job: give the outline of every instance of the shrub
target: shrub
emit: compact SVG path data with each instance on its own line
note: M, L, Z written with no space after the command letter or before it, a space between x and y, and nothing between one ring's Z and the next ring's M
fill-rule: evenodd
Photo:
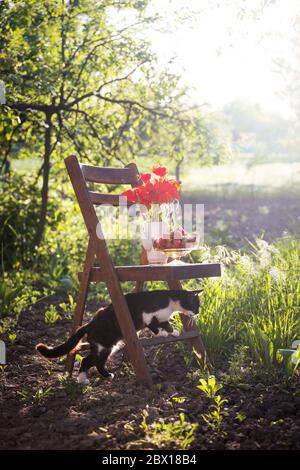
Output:
M23 175L12 174L10 178L0 183L0 244L1 266L2 272L12 269L15 263L19 262L22 267L27 267L32 265L34 259L33 254L35 250L34 242L40 210L40 190L37 184L33 184L31 179ZM51 226L55 225L57 221L57 214L55 214L58 208L58 203L50 199L49 204L48 218Z

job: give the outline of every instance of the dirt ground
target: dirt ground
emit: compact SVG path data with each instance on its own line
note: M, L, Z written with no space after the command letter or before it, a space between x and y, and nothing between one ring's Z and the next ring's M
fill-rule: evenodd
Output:
M262 384L239 387L225 386L221 393L228 401L226 408L229 414L225 418L221 433L214 432L206 425L201 416L208 411L208 400L196 387L198 380L186 375L196 370L195 366L185 367L182 355L174 344L147 350L147 358L155 383L151 391L136 383L130 367L122 361L121 352L111 359L110 367L116 374L112 381L104 380L94 371L91 375L91 386L83 388L74 381L61 381L64 370L63 363L56 360L50 363L35 352L34 345L41 340L53 345L65 339L71 326L66 318L51 326L45 325L43 319L45 310L50 303L57 305L63 298L54 297L39 303L31 311L22 313L17 330L17 339L8 348L8 365L1 377L0 386L0 449L156 449L155 443L147 440L140 426L142 419L142 411L147 407L149 415L148 422L157 421L161 416L167 422L178 418L181 412L185 413L187 421L199 424L192 449L300 449L300 383L288 389L285 384L277 384L267 387ZM38 399L37 390L51 388L48 395ZM161 445L161 448L177 448L173 443ZM180 404L176 398L184 397ZM239 422L238 416L242 416L243 421Z
M284 236L288 233L293 234L299 234L300 230L300 203L299 198L285 197L272 197L255 197L251 198L237 197L233 199L226 198L204 197L197 200L185 198L183 202L196 202L204 205L205 225L204 241L219 244L224 243L236 247L242 247L248 244L248 240L252 241L258 236L263 236L265 240L270 241L276 238Z

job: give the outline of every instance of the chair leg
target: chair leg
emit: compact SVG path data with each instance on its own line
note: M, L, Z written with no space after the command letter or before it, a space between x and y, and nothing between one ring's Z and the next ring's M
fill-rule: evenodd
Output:
M74 314L72 327L71 331L71 335L75 333L78 328L82 325L82 321L85 309L89 285L90 272L93 265L95 256L92 250L91 242L89 245L87 251L83 274L82 279L80 285L78 297ZM73 371L75 358L76 354L70 352L67 357L65 364L65 369L71 377Z
M143 246L141 251L140 258L140 265L143 265L148 264L148 260L146 251ZM139 292L143 291L145 282L143 281L136 281L136 285L134 291L135 292Z
M86 284L80 291L77 302L74 314L73 323L71 333L71 335L74 334L77 329L81 326L84 313L88 289L88 284ZM65 369L71 377L73 370L76 353L70 352L67 357L65 364Z
M131 363L135 371L138 382L150 388L152 385L152 380L146 362L143 349L138 339L127 304L122 291L117 288L115 292L110 292L110 295L114 309L123 337L128 355ZM107 286L109 291L111 286ZM113 287L116 288L117 284Z
M200 334L198 331L198 337L188 340L191 344L197 355L200 356L201 365L208 368L211 371L212 367L202 339ZM184 331L189 331L198 330L194 320L186 317L183 313L180 316L183 326ZM181 285L180 281L173 280L175 281L169 281L168 284L171 289L177 290L182 289L182 285Z

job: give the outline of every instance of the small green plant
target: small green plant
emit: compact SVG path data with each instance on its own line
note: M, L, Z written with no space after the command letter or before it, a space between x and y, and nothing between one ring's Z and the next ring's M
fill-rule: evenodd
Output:
M207 380L203 379L200 379L200 385L197 386L197 388L204 392L206 396L210 401L211 404L209 406L210 411L207 413L202 415L203 420L210 426L213 431L220 433L224 417L228 415L228 412L223 409L225 405L228 401L220 396L222 395L216 394L224 387L220 384L218 384L216 379L214 376L210 376Z
M52 389L52 387L49 387L45 389L41 388L38 389L33 396L33 400L40 403L41 402L45 401L48 398L53 394Z
M60 384L64 387L68 395L73 399L74 399L83 394L91 393L92 389L93 388L89 385L82 385L75 382L66 374L63 375L59 375L58 380Z
M9 340L12 345L15 341L17 336L16 333L13 333L9 334Z
M74 312L75 311L76 303L72 295L70 294L68 295L69 303L65 303L65 302L59 304L59 306L66 315L67 320L68 319L71 319Z
M184 413L179 413L179 419L175 421L166 423L162 418L150 424L147 421L149 415L147 410L145 408L142 413L142 421L140 426L145 435L145 441L153 443L159 448L165 445L175 445L184 450L190 447L194 440L194 433L198 426L196 423L190 423L186 421Z
M186 397L180 396L175 396L171 397L169 401L171 402L169 403L181 404L185 402L186 401Z
M15 302L22 290L22 286L18 285L16 287L12 287L8 282L2 281L0 285L0 312L1 312L0 316L3 318L11 312L12 308L13 302Z
M210 405L211 410L207 413L202 415L203 420L210 426L213 431L217 431L219 433L221 430L222 423L223 421L223 417L228 415L228 413L222 409L227 400L222 398L220 395L217 395L214 400L214 403Z
M236 345L233 353L229 360L229 367L228 372L222 374L223 381L224 381L228 384L243 384L248 383L252 380L253 376L253 363L249 357L249 347L244 345Z
M47 387L49 388L39 388L34 394L30 391L26 391L26 390L18 392L19 397L22 402L31 403L41 403L45 401L53 394L52 387Z
M45 312L44 319L45 323L53 325L54 324L61 318L57 311L56 307L54 305L50 305L49 309Z
M236 418L236 420L240 423L241 423L248 418L247 417L247 416L243 414L239 413L237 413Z
M5 371L7 367L7 365L5 365L1 364L0 367L0 377L3 373L4 374Z
M220 390L224 387L222 385L217 383L215 376L209 376L207 380L202 378L201 380L200 378L200 385L197 386L197 388L203 391L208 398L214 400L219 390Z

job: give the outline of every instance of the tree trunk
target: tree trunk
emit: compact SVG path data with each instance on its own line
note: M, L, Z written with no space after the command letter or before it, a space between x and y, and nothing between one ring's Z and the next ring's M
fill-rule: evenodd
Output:
M39 246L42 240L46 223L47 210L48 206L48 194L49 180L50 166L51 144L51 137L52 125L51 121L52 115L50 112L46 113L46 117L45 124L46 122L45 135L44 160L43 165L43 181L41 193L41 204L40 217L36 233L35 242L35 246Z
M182 160L177 161L175 171L176 180L179 181L180 181L180 169L183 162L183 158Z

